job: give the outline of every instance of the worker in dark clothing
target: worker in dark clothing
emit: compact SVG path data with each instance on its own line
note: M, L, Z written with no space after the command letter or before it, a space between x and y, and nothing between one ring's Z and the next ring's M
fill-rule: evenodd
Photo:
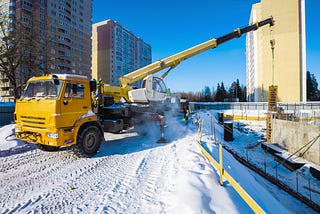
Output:
M190 102L186 101L183 107L184 116L183 120L186 121L188 121L188 117L190 113L190 108L189 103Z

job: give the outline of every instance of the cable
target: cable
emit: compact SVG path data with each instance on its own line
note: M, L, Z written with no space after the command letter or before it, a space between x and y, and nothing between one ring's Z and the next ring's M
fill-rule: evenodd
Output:
M282 164L286 161L287 161L296 154L304 148L310 144L310 146L302 153L303 154L298 156L301 157L311 148L311 147L320 137L320 135L318 135L306 144L304 145L288 157L279 163Z

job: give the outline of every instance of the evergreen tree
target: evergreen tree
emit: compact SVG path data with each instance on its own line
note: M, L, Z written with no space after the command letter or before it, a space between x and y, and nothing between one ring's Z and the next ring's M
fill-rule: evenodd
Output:
M237 79L236 82L236 97L239 98L239 101L243 101L242 97L243 97L242 89L240 85L239 79Z
M225 89L224 84L225 83L221 82L221 86L218 82L217 88L216 97L215 101L219 102L223 102L226 97L227 97L227 93Z
M222 100L223 102L226 97L227 99L227 92L224 86L224 84L225 83L221 82L221 90L222 96Z
M246 102L247 100L247 93L246 89L247 91L246 86L243 86L241 89L241 96L239 101L242 102Z
M221 95L221 88L219 82L217 85L217 88L214 101L219 102L221 98L219 97L221 97L220 93Z
M229 89L229 97L233 99L238 98L239 101L241 102L245 102L246 100L246 88L245 86L241 87L240 84L239 79L238 79L232 83Z
M212 87L212 91L211 95L212 93L211 100L211 101L215 101L216 93L215 89L216 88Z
M237 78L237 82L233 82L230 87L229 90L229 96L232 100L236 100L236 98L239 98L241 94L241 88L239 84L239 80Z
M318 88L318 84L314 74L311 74L310 71L307 71L307 100L312 101L314 101L319 100L318 95L319 91Z
M208 102L212 101L211 100L211 96L212 98L210 87L206 86L205 87L202 91L202 95L203 101Z

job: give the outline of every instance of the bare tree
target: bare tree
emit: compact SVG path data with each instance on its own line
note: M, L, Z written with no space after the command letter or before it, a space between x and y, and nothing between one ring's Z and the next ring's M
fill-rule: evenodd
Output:
M16 96L16 90L19 84L16 80L18 78L16 78L19 74L15 71L19 70L17 69L20 65L21 59L21 55L19 52L19 47L21 40L15 33L14 28L14 22L13 18L7 17L6 16L1 18L0 23L0 36L1 40L0 47L0 71L2 74L2 76L4 76L9 80L9 84L13 87L14 93L15 98Z
M37 26L34 22L30 23L23 23L13 17L4 16L0 18L0 74L8 80L13 93L14 98L18 98L20 95L21 89L25 82L31 77L39 74L41 71L46 69L44 65L46 65L45 59L50 58L44 56L47 51L45 41L47 40L41 38L38 27L32 27Z

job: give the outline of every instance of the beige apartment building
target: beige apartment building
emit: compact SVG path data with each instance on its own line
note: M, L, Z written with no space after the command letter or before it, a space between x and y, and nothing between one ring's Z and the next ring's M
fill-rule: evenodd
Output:
M152 62L151 46L140 38L134 35L131 31L127 29L119 23L110 19L108 20L93 24L92 33L92 74L93 78L102 80L102 81L111 85L119 85L119 77L124 75L149 64ZM136 82L133 86L139 87L140 82Z
M247 66L246 70L247 78L247 100L257 102L268 101L268 89L270 85L278 85L278 101L283 102L297 102L306 101L306 57L305 24L305 4L304 0L261 0L260 3L253 4L250 17L250 23L258 21L273 15L276 24L270 28L262 28L256 31L247 34L246 43ZM270 40L275 40L274 57L273 59Z

